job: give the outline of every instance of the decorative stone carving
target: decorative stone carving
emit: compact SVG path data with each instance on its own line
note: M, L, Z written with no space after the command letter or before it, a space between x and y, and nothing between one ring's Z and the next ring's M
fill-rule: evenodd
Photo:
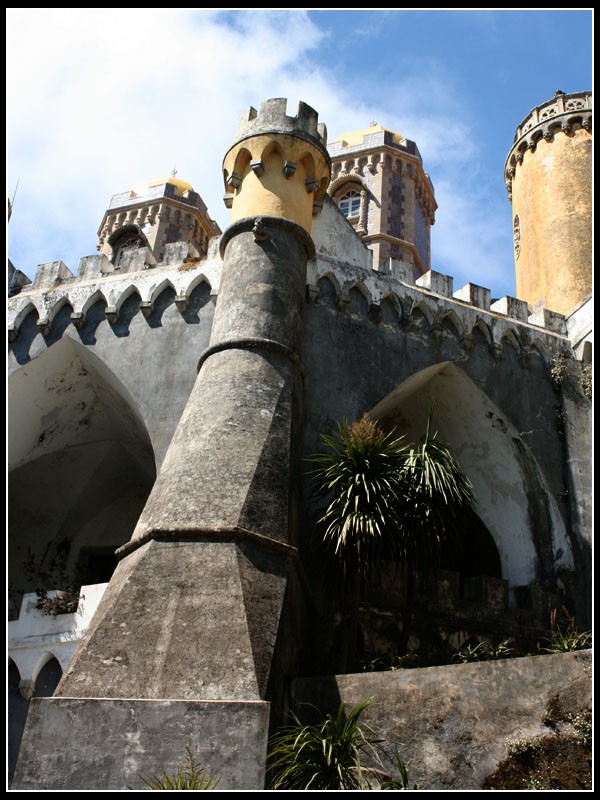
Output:
M297 167L296 163L292 161L286 160L284 163L283 170L284 176L287 178L291 177L295 172Z
M237 173L233 172L228 178L226 182L227 186L232 186L233 188L237 188L241 185L242 181L242 176Z
M587 91L569 95L559 94L554 96L551 100L539 107L532 110L517 128L514 143L505 163L505 176L509 200L512 194L512 180L514 176L514 168L523 162L523 153L527 150L534 152L538 141L543 138L546 142L551 143L559 131L568 135L579 126L591 132L592 120L592 93Z
M70 317L71 321L75 328L79 330L84 326L86 317L82 312L73 312Z
M498 360L501 358L503 351L503 346L501 343L493 342L490 346L490 351L494 359Z
M252 231L254 238L254 242L260 242L265 241L269 238L267 229L263 219L258 216L255 221Z
M188 298L184 295L177 295L174 299L175 304L177 308L180 313L184 313L186 311L188 304Z
M518 260L520 253L521 236L520 219L517 213L514 218L513 227L513 236L514 244L515 260Z

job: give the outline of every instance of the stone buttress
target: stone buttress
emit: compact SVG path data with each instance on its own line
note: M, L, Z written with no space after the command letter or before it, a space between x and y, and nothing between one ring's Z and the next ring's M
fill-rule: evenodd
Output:
M299 578L295 573L299 517L301 407L305 376L301 358L307 261L315 256L309 230L331 177L325 130L313 109L301 102L296 117L287 116L285 98L263 102L259 114L252 107L242 118L236 140L224 158L225 202L232 210L231 224L221 239L222 277L209 348L199 355L197 379L153 489L130 542L119 550L121 559L83 643L75 655L54 696L31 708L14 786L24 788L126 788L140 774L157 773L181 762L189 745L201 764L224 775L221 788L262 789L270 704L281 667L293 657L293 645L281 631L290 629L285 610ZM48 749L39 746L42 737L50 737Z

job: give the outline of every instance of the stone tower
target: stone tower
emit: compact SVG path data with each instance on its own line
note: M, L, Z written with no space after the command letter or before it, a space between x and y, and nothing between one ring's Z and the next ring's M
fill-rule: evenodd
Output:
M120 559L86 638L74 656L54 695L33 712L23 743L46 738L49 744L26 758L19 785L26 787L42 769L48 789L84 784L95 788L120 787L134 775L154 772L161 763L176 763L189 745L208 763L232 770L232 787L262 789L270 700L283 690L277 683L290 668L297 645L290 607L298 619L300 576L297 549L301 476L301 411L305 373L301 358L307 261L315 256L310 232L313 213L317 213L331 176L325 129L314 110L301 102L296 116L286 115L286 99L274 99L246 112L224 163L227 205L232 207L232 222L219 241L223 261L219 294L208 348L197 356L199 373L131 541L116 551ZM104 733L119 718L121 729L113 743ZM78 754L67 770L59 755L67 750ZM104 770L91 769L100 752L107 766Z
M413 267L414 276L418 277L430 269L430 228L434 224L437 205L431 180L424 170L421 156L415 142L376 124L368 128L343 135L331 142L328 148L332 161L332 180L328 192L365 243L373 252L373 268L377 270L391 258L403 261Z
M592 93L588 91L568 94L558 91L552 99L533 109L517 128L513 146L505 163L505 180L512 205L517 296L528 303L533 313L544 308L567 315L588 298L592 290L591 252L592 228Z
M128 267L132 258L139 262L139 268L164 261L167 245L175 243L188 243L191 247L191 255L206 255L209 239L221 233L219 226L208 215L207 209L200 195L196 193L190 183L172 175L168 178L147 182L128 191L113 195L98 230L98 251L108 257L115 268Z

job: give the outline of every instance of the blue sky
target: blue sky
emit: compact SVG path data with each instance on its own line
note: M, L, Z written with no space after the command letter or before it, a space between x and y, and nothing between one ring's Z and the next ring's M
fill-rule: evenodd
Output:
M222 202L221 164L242 110L269 97L287 97L289 114L301 99L316 109L331 138L376 122L416 141L435 188L439 208L432 234L432 268L453 276L455 290L469 281L491 288L493 296L514 295L511 217L502 171L517 125L533 107L551 98L557 88L568 93L592 88L592 10L493 10L147 9L7 9L7 195L12 198L18 185L8 239L8 254L15 265L32 278L37 264L62 259L75 274L81 256L96 253L98 227L111 196L147 180L168 176L173 168L199 192L223 230L229 215Z

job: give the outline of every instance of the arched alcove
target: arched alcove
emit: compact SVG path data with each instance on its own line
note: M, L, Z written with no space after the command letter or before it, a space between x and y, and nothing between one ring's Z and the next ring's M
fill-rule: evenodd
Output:
M34 697L52 697L62 676L62 668L58 659L50 654L43 666L39 671L35 679L35 684Z
M15 663L9 658L7 674L8 682L7 714L8 774L9 787L12 782L29 707L29 701L21 694L20 687L21 676Z
M51 585L40 586L41 573L50 573L45 582L52 583L65 577L74 584L106 582L116 565L114 550L129 540L155 479L155 460L148 434L131 398L112 372L95 356L71 338L65 338L34 360L11 375L8 384L8 415L10 422L8 441L9 575L15 612L21 593L35 591L39 588L63 589L67 586Z
M450 446L473 485L476 502L475 512L481 524L479 535L482 559L488 567L494 563L493 551L484 531L488 531L498 552L502 577L508 580L511 588L546 580L560 568L573 569L573 555L560 513L531 452L513 425L489 398L464 372L451 362L443 362L427 368L412 376L368 412L387 427L394 427L410 441L418 441L425 430L430 406L434 402L433 427ZM468 569L477 571L476 560ZM471 535L478 533L476 523ZM473 562L473 549L468 558Z

